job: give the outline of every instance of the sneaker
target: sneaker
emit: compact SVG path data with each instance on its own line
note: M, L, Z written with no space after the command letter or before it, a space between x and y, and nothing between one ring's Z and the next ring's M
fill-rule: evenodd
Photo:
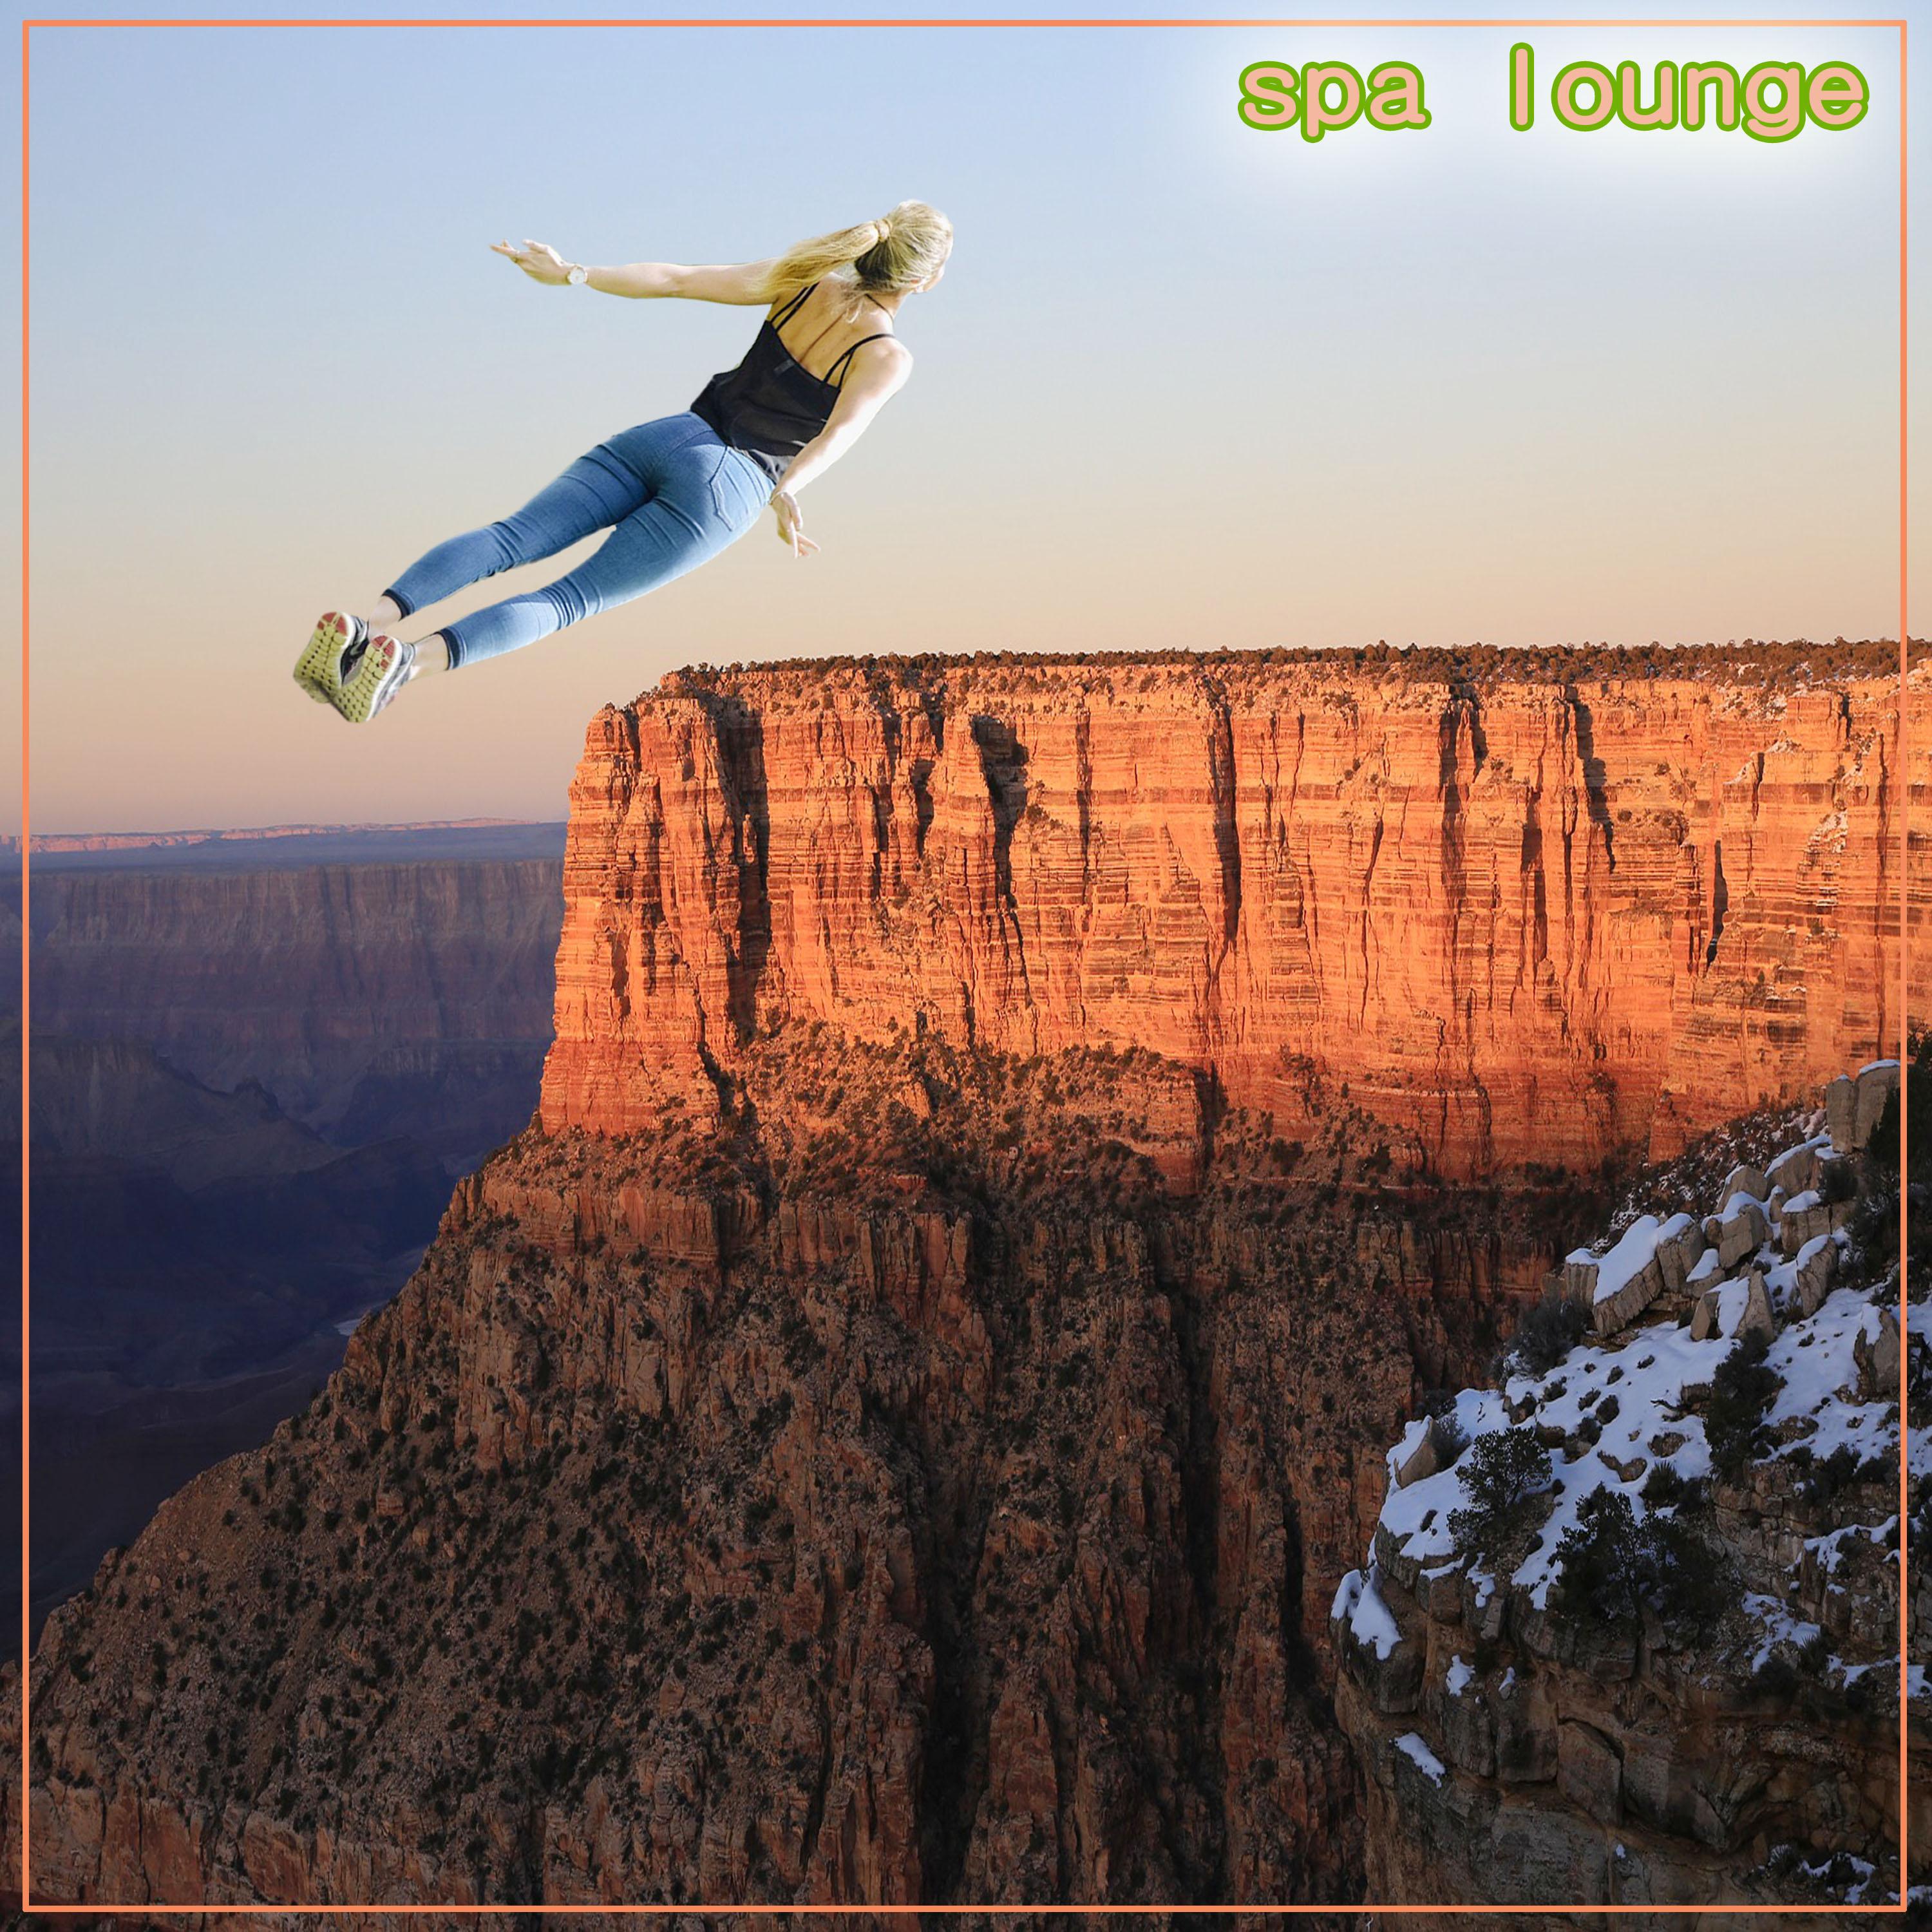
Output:
M416 656L416 647L380 632L369 635L366 646L330 698L338 711L352 724L368 722L388 704L409 679Z
M294 677L310 698L319 703L330 704L367 645L369 632L361 619L347 614L332 610L320 619L294 669Z

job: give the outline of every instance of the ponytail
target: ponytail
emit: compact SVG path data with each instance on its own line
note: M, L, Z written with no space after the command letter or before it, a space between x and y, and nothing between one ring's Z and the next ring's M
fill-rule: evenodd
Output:
M907 289L926 279L943 266L952 244L952 226L944 216L922 202L900 202L888 215L799 242L771 264L761 294L767 302L780 302L840 270L849 268L857 288L878 292Z

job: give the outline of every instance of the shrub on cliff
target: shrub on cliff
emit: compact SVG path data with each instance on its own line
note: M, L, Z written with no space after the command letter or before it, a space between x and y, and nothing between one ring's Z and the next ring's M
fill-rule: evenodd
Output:
M1734 1478L1765 1442L1764 1414L1782 1384L1780 1377L1766 1364L1769 1340L1760 1334L1749 1336L1734 1347L1715 1372L1705 1414L1706 1432L1714 1465L1720 1472Z
M1469 1504L1450 1513L1449 1530L1458 1554L1467 1556L1502 1549L1526 1526L1534 1499L1548 1487L1552 1471L1550 1457L1532 1429L1521 1428L1492 1432L1479 1438L1462 1455L1456 1465Z
M1636 1622L1648 1605L1672 1635L1689 1641L1708 1637L1732 1598L1729 1568L1718 1550L1676 1518L1654 1514L1638 1524L1629 1498L1620 1490L1604 1487L1580 1504L1576 1522L1558 1544L1558 1572L1551 1600L1560 1613L1580 1623L1601 1626Z
M1528 1374L1544 1375L1556 1366L1582 1337L1586 1324L1581 1310L1560 1295L1547 1295L1524 1315L1508 1352Z

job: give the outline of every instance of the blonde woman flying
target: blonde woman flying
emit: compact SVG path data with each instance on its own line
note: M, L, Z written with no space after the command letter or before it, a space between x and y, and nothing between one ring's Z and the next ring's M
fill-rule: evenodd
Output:
M712 378L687 411L624 430L586 454L513 515L437 544L397 578L363 616L333 610L320 619L295 669L297 681L352 723L368 722L413 677L499 656L671 581L747 532L769 502L781 538L801 558L818 548L803 532L796 494L850 448L887 399L909 379L912 359L892 327L902 302L940 280L952 241L950 224L929 206L908 200L884 217L801 244L776 259L744 265L693 267L649 262L596 268L568 262L546 244L491 244L535 281L634 298L670 297L767 308L768 314L740 364ZM554 584L489 605L406 644L394 634L400 622L478 580L550 556L606 526L612 533L590 558Z

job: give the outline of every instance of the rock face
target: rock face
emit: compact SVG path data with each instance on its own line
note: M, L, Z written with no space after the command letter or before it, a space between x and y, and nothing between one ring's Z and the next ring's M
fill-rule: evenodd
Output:
M1025 1056L1084 1044L1138 1044L1207 1073L1232 1102L1294 1120L1313 1078L1338 1082L1437 1170L1472 1176L1548 1158L1576 1167L1630 1148L1666 1155L1734 1110L1810 1091L1832 1072L1895 1049L1899 1019L1899 832L1907 781L1923 796L1932 750L1920 733L1910 775L1899 770L1899 680L1876 648L1857 671L1816 676L1742 652L1702 652L1678 672L1634 676L1609 653L1560 676L1544 653L1492 653L1475 665L1386 652L1183 660L890 661L682 675L593 722L573 791L556 1031L543 1090L545 1124L622 1133L652 1119L666 1092L701 1096L767 1027L818 1020L874 1042L907 1030Z
M1141 1054L961 1055L941 1041L875 1048L792 1028L748 1050L729 1120L699 1120L673 1100L655 1130L614 1142L533 1130L461 1186L424 1264L397 1302L358 1330L342 1371L268 1446L198 1478L49 1625L34 1660L33 1869L37 1895L70 1899L904 1902L1346 1898L1359 1882L1354 1768L1327 1712L1326 1607L1378 1499L1378 1441L1416 1395L1486 1355L1498 1315L1550 1265L1572 1204L1438 1188L1381 1193L1375 1124L1342 1108L1305 1145L1225 1110L1209 1133L1195 1074Z

